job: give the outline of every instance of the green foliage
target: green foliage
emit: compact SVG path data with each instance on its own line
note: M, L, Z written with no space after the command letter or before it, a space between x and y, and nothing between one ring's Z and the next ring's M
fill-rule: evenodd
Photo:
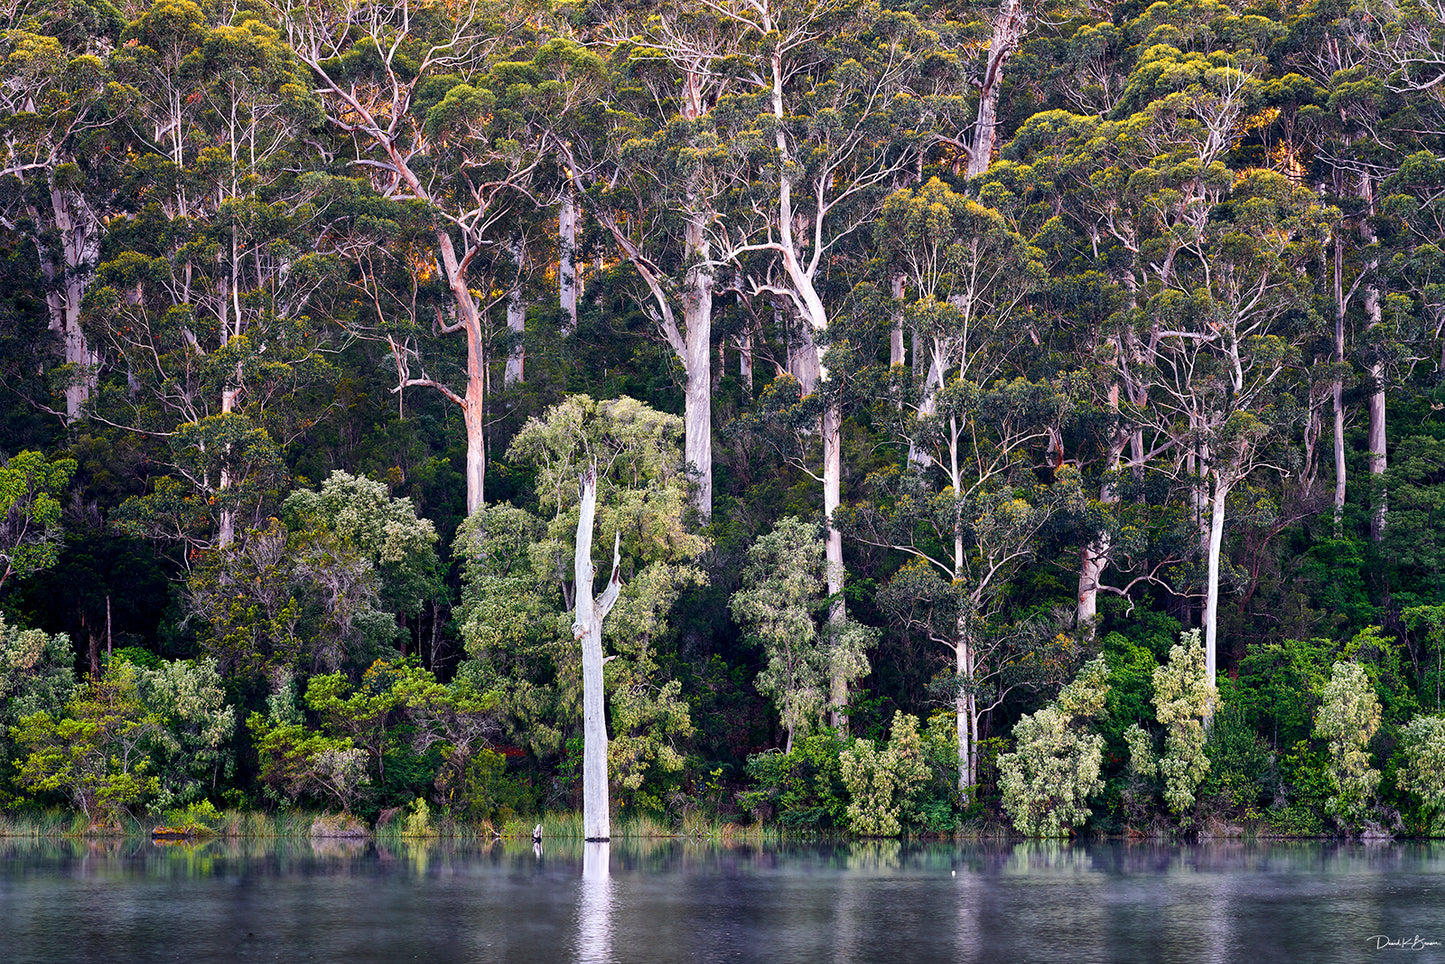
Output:
M61 536L61 498L77 467L73 459L47 461L39 452L23 451L0 464L0 591L11 576L23 577L53 566L57 560Z
M818 529L788 516L751 546L741 576L742 586L728 602L735 619L762 644L766 662L755 683L758 692L773 699L787 735L787 753L796 737L822 725L828 704L830 682L834 679L855 680L869 672L865 652L876 640L875 635L850 620L841 630L824 623L826 599L822 537Z
M1330 679L1320 688L1320 704L1315 714L1314 731L1316 736L1325 742L1330 766L1328 776L1333 793L1326 802L1327 810L1350 826L1362 819L1370 807L1382 774L1372 767L1369 744L1381 722L1381 709L1373 687L1363 667L1355 662L1337 662L1332 665Z
M1402 731L1402 740L1406 762L1397 778L1401 788L1417 796L1429 830L1438 829L1440 818L1445 815L1445 716L1430 715L1415 718Z
M1088 799L1104 787L1100 776L1104 738L1083 728L1084 723L1104 715L1109 688L1109 667L1103 656L1086 663L1074 680L1063 688L1052 703L1032 714L1025 714L1014 728L1015 751L1001 755L998 762L1003 803L1017 830L1027 836L1048 837L1066 836L1091 817Z
M1164 799L1170 810L1184 822L1189 823L1188 811L1195 803L1195 791L1209 771L1210 761L1205 752L1206 722L1213 717L1218 701L1217 689L1208 683L1203 649L1198 631L1190 631L1171 649L1168 663L1157 668L1154 674L1156 720L1166 728L1163 752L1158 759L1158 771L1163 784Z
M119 662L101 679L85 685L67 702L61 717L42 711L21 718L9 732L18 748L16 784L41 799L56 794L76 808L92 825L117 826L121 813L142 805L160 791L160 780L153 774L146 749L160 727L158 715L148 711L139 689L139 669Z
M823 832L846 827L848 798L841 771L840 755L842 747L836 735L825 732L805 737L788 753L770 751L749 756L745 770L756 786L743 793L739 801L758 821L774 821L787 828L810 832Z
M869 739L858 739L839 753L840 774L849 794L847 816L849 829L860 836L896 836L902 831L902 819L911 814L918 791L930 774L916 717L895 711L890 739L886 747L880 751Z

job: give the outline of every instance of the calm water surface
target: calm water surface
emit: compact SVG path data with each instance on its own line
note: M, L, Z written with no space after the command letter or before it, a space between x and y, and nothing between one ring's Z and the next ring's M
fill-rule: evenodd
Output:
M146 841L34 843L0 839L0 962L335 961L687 962L1126 961L1217 962L1445 961L1445 846L1438 844L1212 843L1189 846L1153 844L912 844L889 842L771 847L656 841L583 845L408 846L399 848L331 841L288 843L250 841L167 847Z

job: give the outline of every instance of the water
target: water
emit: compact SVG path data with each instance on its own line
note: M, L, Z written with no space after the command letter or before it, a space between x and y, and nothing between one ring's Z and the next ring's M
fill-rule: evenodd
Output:
M766 962L1289 961L1445 961L1445 844L1213 843L1196 845L1019 843L919 844L888 842L770 847L665 840L591 845L550 843L535 853L530 844L377 846L350 842L215 841L193 846L133 841L0 842L0 961L16 964L94 961L471 962Z

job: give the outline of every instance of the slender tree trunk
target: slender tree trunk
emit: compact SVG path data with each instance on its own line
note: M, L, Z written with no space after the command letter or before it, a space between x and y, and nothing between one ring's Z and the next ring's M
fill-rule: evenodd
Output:
M467 340L467 383L462 405L467 444L465 473L467 489L466 506L468 516L476 513L483 505L485 470L484 410L486 377L482 322L476 302L467 286L450 237L443 229L436 232L442 264L459 321Z
M839 401L830 397L822 415L824 515L826 520L825 551L827 586L830 601L829 622L834 631L841 630L846 620L846 609L843 595L845 576L842 548L842 536L834 521L834 514L840 504L841 462L841 414ZM846 676L835 670L830 681L830 725L845 730L848 723L848 682Z
M1370 539L1378 543L1383 537L1386 525L1387 506L1383 475L1387 469L1386 374L1383 362L1377 359L1368 366L1370 392L1367 402L1368 421L1367 436L1367 460L1374 496L1370 525ZM1364 303L1367 330L1375 330L1382 324L1381 293L1378 287L1372 283L1367 283L1364 289ZM1373 182L1369 174L1361 174L1359 194L1366 202L1368 215L1374 214ZM1360 231L1364 243L1373 245L1377 240L1366 218L1361 218ZM1365 270L1372 271L1377 267L1373 260Z
M976 783L972 735L974 731L975 704L972 691L973 673L973 662L966 617L961 616L958 621L955 649L955 670L959 683L954 700L958 755L958 788L961 794L967 794Z
M969 153L967 176L972 179L988 170L997 136L997 111L1004 65L1017 50L1028 24L1028 12L1021 0L1003 0L996 13L984 73L980 80L979 103Z
M1225 506L1231 486L1229 481L1217 469L1212 472L1214 479L1208 535L1207 576L1206 597L1203 616L1205 654L1208 682L1211 687L1215 686L1217 674L1217 631L1219 575L1223 532L1225 519Z
M890 367L906 364L903 311L899 310L895 313L890 331L889 352L889 361ZM891 293L896 303L901 303L905 293L905 280L902 274L895 276L891 282Z
M1110 560L1112 542L1110 532L1100 531L1094 533L1082 550L1077 599L1076 624L1085 630L1092 639L1097 612L1098 588L1102 575ZM1105 460L1105 480L1100 484L1099 503L1105 506L1116 505L1120 500L1112 477L1119 471L1123 450L1129 443L1132 434L1126 427L1116 426ZM1118 388L1116 384L1109 394L1117 416Z
M61 340L64 362L72 369L64 391L67 422L78 418L93 389L98 358L91 350L80 324L81 305L99 255L101 225L99 219L82 198L69 191L56 188L50 191L50 215L43 219L33 207L30 211L38 223L48 222L54 226L61 248L58 261L39 237L35 238L43 274L51 286L46 295L49 328Z
M695 268L690 274L689 290L684 300L684 314L686 321L686 355L684 367L687 380L684 402L684 452L686 461L696 474L695 506L703 522L711 520L713 499L711 417L712 386L711 353L711 327L712 297L710 273Z
M1345 381L1338 369L1330 389L1330 402L1334 411L1334 432L1333 436L1335 464L1334 528L1336 540L1343 533L1346 488L1345 450ZM1345 362L1345 239L1337 229L1335 235L1334 281L1335 291L1335 347L1333 359L1337 368L1342 369Z
M506 315L510 341L503 381L504 387L511 387L522 383L524 379L525 349L524 342L526 313L527 307L523 297L525 249L520 232L512 242L512 254L516 277L508 293L506 303Z
M610 809L608 775L608 738L605 719L602 635L603 621L620 593L620 559L618 545L614 545L612 576L602 596L595 599L592 594L594 568L591 553L597 493L596 465L585 471L580 480L580 505L574 557L574 584L575 600L573 634L581 646L583 677L583 724L584 728L583 783L584 836L587 841L601 841L610 839Z
M575 190L570 181L564 189L559 212L559 264L558 277L560 305L567 331L575 330L578 316L578 282L576 266L578 209Z

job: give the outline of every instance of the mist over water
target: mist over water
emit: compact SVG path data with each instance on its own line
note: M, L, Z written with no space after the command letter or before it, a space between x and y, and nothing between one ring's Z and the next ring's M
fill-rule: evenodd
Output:
M504 842L482 847L424 840L398 846L349 841L215 841L194 845L158 845L148 841L0 841L0 960L22 964L74 961L390 961L657 962L696 961L842 962L971 961L1445 961L1445 845L1434 843L1224 842L1184 845L1153 843L914 843L887 841L769 846L662 839L587 845L572 841Z

